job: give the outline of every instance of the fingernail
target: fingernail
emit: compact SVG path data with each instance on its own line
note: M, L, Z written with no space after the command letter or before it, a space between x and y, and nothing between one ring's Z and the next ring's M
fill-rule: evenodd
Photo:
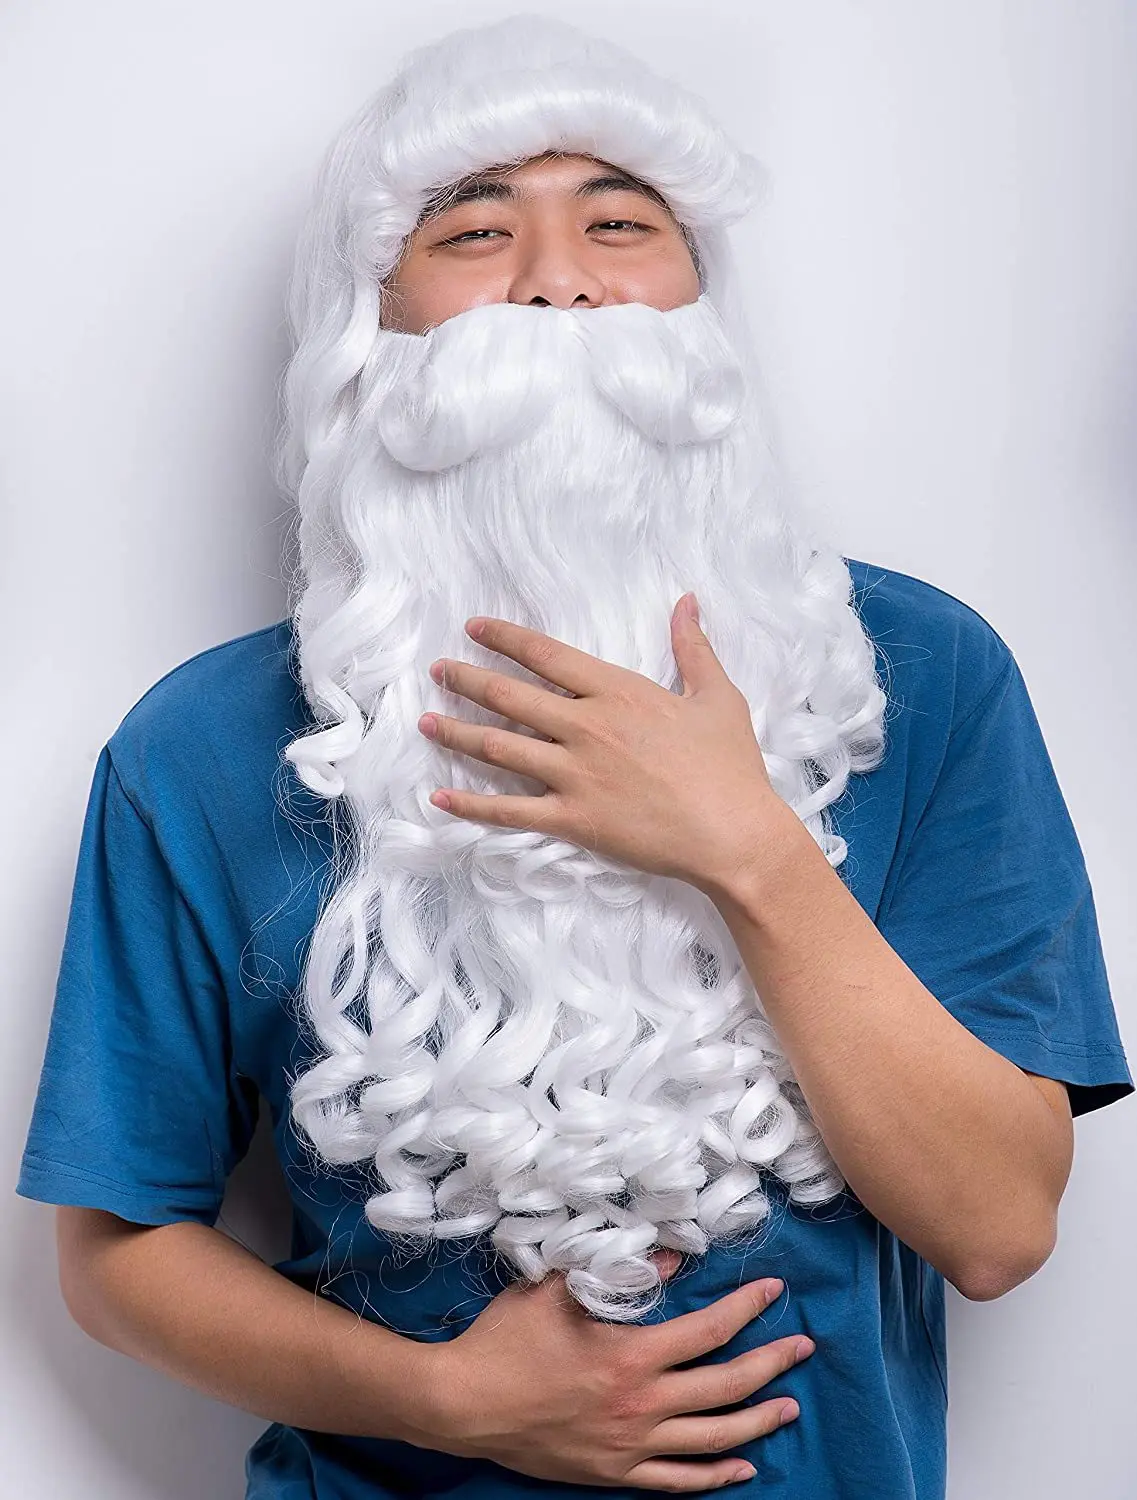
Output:
M748 1480L754 1477L756 1473L756 1469L748 1463L745 1467L741 1468L734 1473L729 1482L740 1482Z
M816 1346L813 1341L807 1338L800 1338L795 1347L796 1358L800 1359L805 1357L813 1352Z
M697 600L693 592L685 597L685 607L688 614L697 622L699 621L699 609Z
M783 1424L795 1418L799 1415L800 1409L799 1405L794 1401L789 1401L782 1407L780 1415L780 1420Z
M784 1289L784 1282L779 1279L775 1279L768 1282L766 1286L766 1292L767 1302L771 1303L779 1297Z

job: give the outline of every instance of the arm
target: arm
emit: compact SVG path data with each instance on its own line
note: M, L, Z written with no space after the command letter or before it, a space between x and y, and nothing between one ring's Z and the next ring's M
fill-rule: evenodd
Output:
M677 1371L727 1342L781 1294L781 1283L751 1282L698 1309L654 1325L624 1327L588 1317L566 1292L559 1272L532 1286L512 1283L490 1300L463 1334L435 1343L421 1343L370 1323L296 1286L216 1230L191 1221L146 1228L99 1210L64 1207L57 1217L62 1291L73 1318L95 1339L213 1397L272 1420L320 1431L394 1439L468 1459L487 1459L521 1473L559 1481L701 1492L755 1472L724 1451L768 1434L797 1415L796 1403L774 1396L723 1416L717 1409L750 1395L812 1353L812 1343L793 1334L725 1360ZM682 1261L674 1251L659 1251L660 1277L672 1275Z
M775 835L769 805L762 806L762 873L736 876L710 893L724 918L835 1162L865 1207L971 1299L986 1301L1033 1275L1054 1248L1059 1203L1072 1166L1073 1134L1069 1108L958 1022L889 946L791 809L776 817L781 831Z
M546 783L538 798L440 787L430 800L460 817L542 832L653 874L686 880L716 902L833 1157L867 1208L973 1300L996 1297L1033 1274L1054 1249L1059 1204L1072 1166L1073 1136L1069 1102L1036 1086L1018 1066L979 1039L929 989L862 909L797 816L771 786L747 698L731 682L692 613L676 605L671 641L684 686L682 697L644 677L512 622L482 617L466 622L471 637L569 693L569 698L449 657L435 664L435 681L546 738L488 729L431 711L419 727L438 743ZM1020 942L1036 965L1040 984L1061 985L1080 971L1073 952L1065 964L1040 945L1078 940L1099 1013L1105 1008L1097 934L1080 852L1022 679L1008 654L978 701L950 733L948 750L919 823L933 890L941 871L953 878L951 948L959 961L992 929L1002 947L984 955L988 972ZM982 860L999 862L1009 848L1018 852L1017 875L990 887L1007 911L982 908ZM1027 881L1033 855L1057 872L1054 893ZM979 786L959 774L960 765L981 764L989 774ZM943 893L923 913L948 929ZM910 872L903 889L920 893ZM960 818L956 796L971 814Z
M61 1207L56 1215L61 1290L72 1317L89 1336L210 1396L270 1420L341 1434L393 1438L427 1447L443 1445L425 1430L436 1404L432 1383L439 1346L407 1338L361 1319L344 1308L300 1288L215 1229L193 1221L143 1227L96 1209Z
M143 812L123 781L108 744L98 756L88 803L45 1064L29 1139L27 1189L48 1200L74 1186L37 1169L37 1163L63 1161L77 1178L96 1183L108 1209L124 1203L123 1216L96 1208L62 1207L56 1216L61 1291L74 1318L90 1336L211 1396L267 1418L346 1434L390 1437L438 1448L417 1425L430 1419L435 1346L399 1336L300 1288L214 1229L182 1218L184 1209L205 1212L220 1195L219 1165L230 1171L250 1140L257 1109L234 1075L225 982L186 892L193 882L168 863L179 838L159 837L152 812ZM177 759L175 729L154 724L152 697L137 730L127 723L115 737L125 765L136 766L146 756L165 815L178 828L179 786L190 787L190 769ZM164 1207L178 1221L150 1227L128 1221L130 1203ZM163 1129L154 1131L152 1110L141 1101L162 1098Z

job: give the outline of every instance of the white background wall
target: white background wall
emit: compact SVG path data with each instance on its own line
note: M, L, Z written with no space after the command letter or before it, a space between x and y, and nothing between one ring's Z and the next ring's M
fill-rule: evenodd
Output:
M1124 1039L1137 1050L1137 944L1126 882L1137 833L1133 796L1137 421L1137 206L1137 8L1123 0L707 0L581 1L572 13L711 97L728 127L769 165L774 191L756 221L737 231L787 463L848 554L920 575L973 604L1008 641L1022 665L1087 857ZM199 649L281 617L280 509L264 462L285 343L282 288L305 195L326 140L412 43L514 7L438 0L410 8L339 0L200 0L176 6L133 0L7 0L0 17L3 550L0 600L5 704L4 1030L0 1080L4 1181L14 1182L43 1048L82 814L95 755L127 709L160 674ZM1117 1500L1137 1495L1133 1442L1137 1109L1124 1103L1081 1120L1057 1251L1035 1278L994 1304L968 1304L949 1288L951 1500L1047 1500L1074 1492ZM113 1500L238 1500L244 1450L264 1424L208 1401L90 1342L68 1320L56 1290L50 1209L8 1196L0 1265L1 1494ZM227 1222L272 1250L274 1181L263 1150L228 1196Z

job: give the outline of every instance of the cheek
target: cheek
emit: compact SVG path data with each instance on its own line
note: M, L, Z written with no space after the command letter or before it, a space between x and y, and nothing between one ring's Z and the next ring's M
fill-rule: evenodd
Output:
M640 264L633 268L628 268L620 290L624 300L642 302L664 311L695 302L701 292L697 274L685 246L678 249L668 247L664 253L646 254Z
M402 331L419 333L473 307L508 300L509 285L500 268L474 262L462 264L450 263L446 265L424 258L423 263L408 265L391 289L390 301L399 318Z

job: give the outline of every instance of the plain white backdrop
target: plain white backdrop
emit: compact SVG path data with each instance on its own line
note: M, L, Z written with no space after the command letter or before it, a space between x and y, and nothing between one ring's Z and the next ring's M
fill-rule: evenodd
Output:
M146 687L189 654L284 615L278 560L284 508L266 470L277 379L286 351L282 292L301 213L326 141L412 44L517 6L436 0L409 7L344 0L204 0L160 7L144 0L7 0L0 18L4 230L0 236L4 699L4 1036L0 1080L5 1183L0 1350L2 1495L113 1500L239 1500L244 1450L265 1423L208 1401L94 1344L70 1323L56 1288L51 1210L11 1194L42 1056L85 798L98 749ZM846 554L918 575L967 601L1005 637L1023 669L1087 859L1124 1041L1137 1046L1137 934L1128 882L1137 829L1131 786L1135 720L1137 387L1137 7L1122 0L704 0L582 1L564 15L627 44L713 101L724 123L771 171L772 192L751 222L735 230L786 466ZM996 1303L969 1304L949 1287L950 1500L1049 1500L1075 1492L1116 1500L1137 1496L1133 1441L1137 1108L1125 1101L1081 1120L1056 1253L1033 1279ZM280 1242L279 1191L261 1138L226 1199L225 1223L269 1255Z

